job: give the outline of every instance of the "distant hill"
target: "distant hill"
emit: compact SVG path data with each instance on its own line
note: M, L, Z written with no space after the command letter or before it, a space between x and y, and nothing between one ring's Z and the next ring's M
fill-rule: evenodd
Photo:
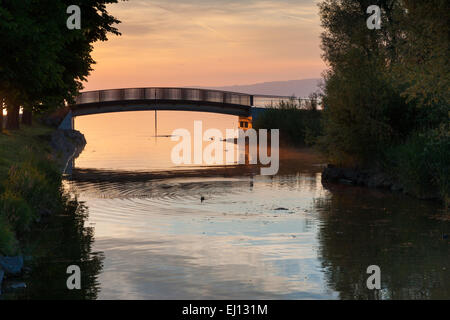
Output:
M290 96L294 95L297 97L308 97L310 94L319 90L319 84L322 79L305 79L301 80L295 80L283 81L269 82L246 85L238 85L218 87L202 87L208 89L213 89L253 94L271 95Z

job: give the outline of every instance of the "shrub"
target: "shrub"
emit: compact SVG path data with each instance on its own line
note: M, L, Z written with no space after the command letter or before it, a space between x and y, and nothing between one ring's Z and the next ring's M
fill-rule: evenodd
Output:
M442 199L449 205L450 203L450 130L450 123L442 124L439 128L432 130L426 135L427 139L426 147L424 152L427 156L428 162L428 168L430 171L433 183L436 184Z
M1 215L0 216L0 254L11 256L17 254L18 250L18 245L17 240L13 231L11 227L6 218Z
M298 109L292 104L288 102L286 103L282 102L277 108L269 108L257 118L253 126L257 129L263 128L266 129L280 129L280 134L283 142L297 146L313 145L315 143L315 139L321 134L321 111L315 110Z
M411 135L404 144L398 145L389 149L386 154L386 168L392 167L391 171L401 182L406 187L408 192L418 196L427 197L438 195L448 204L450 199L450 126L447 124L443 124L439 128L431 130L425 133L416 133Z
M0 255L14 255L25 249L24 241L28 236L36 220L43 214L62 211L65 204L61 190L61 176L56 164L52 159L50 146L41 139L42 133L47 133L48 129L36 127L20 131L10 136L0 136Z
M29 160L18 165L14 165L10 169L7 181L5 183L5 189L13 194L20 195L25 200L35 213L36 215L40 215L56 209L60 202L60 178L56 179L52 168L43 169L43 163L37 163Z
M63 204L60 187L61 179L59 174L53 163L44 157L35 156L30 152L25 152L27 153L24 157L26 161L12 166L9 171L6 181L1 185L0 206L0 252L6 254L19 251L17 239L29 231L35 221L43 214L60 210Z
M34 221L36 219L36 215L26 201L19 195L15 194L8 190L0 197L0 216L1 216L8 221L10 226L19 234L29 230L31 225Z

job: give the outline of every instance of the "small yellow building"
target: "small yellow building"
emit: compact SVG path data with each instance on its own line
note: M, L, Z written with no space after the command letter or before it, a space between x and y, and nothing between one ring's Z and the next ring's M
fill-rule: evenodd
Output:
M252 128L252 117L247 117L239 116L239 129L241 129L245 131Z

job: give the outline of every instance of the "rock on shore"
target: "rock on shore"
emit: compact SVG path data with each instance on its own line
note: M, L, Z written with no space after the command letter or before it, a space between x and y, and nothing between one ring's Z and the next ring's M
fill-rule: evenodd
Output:
M74 130L67 130L59 129L54 131L51 137L51 145L54 150L56 157L59 161L63 172L67 166L67 163L74 158L76 158L83 150L86 145L86 140L84 136L81 132Z
M371 188L375 188L390 189L391 191L400 192L407 194L419 199L428 200L437 200L440 198L438 192L434 190L427 190L426 192L418 193L417 191L411 190L406 185L402 185L398 180L382 172L373 170L353 168L340 168L329 164L324 170L322 174L322 183L343 183L355 185L364 186Z
M0 296L2 293L2 286L5 275L13 275L13 276L17 275L21 273L24 265L24 260L23 256L13 256L15 257L0 256Z
M350 168L340 168L330 165L328 165L325 169L322 174L322 182L337 182L357 185L366 186L372 188L380 188L391 189L397 191L402 191L404 188L397 183L389 176L383 173L375 171Z
M24 263L24 261L23 256L13 256L15 257L0 256L0 270L2 270L7 274L16 275L20 273L21 273Z

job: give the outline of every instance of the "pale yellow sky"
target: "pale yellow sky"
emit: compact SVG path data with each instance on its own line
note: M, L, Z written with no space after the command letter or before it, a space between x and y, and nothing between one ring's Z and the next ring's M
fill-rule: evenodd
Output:
M85 90L129 87L162 86L216 86L288 80L319 77L326 66L321 59L320 40L319 36L321 31L316 0L170 0L131 0L108 6L108 11L123 22L118 26L123 35L119 37L111 36L109 41L96 44L93 55L97 63L85 86Z

